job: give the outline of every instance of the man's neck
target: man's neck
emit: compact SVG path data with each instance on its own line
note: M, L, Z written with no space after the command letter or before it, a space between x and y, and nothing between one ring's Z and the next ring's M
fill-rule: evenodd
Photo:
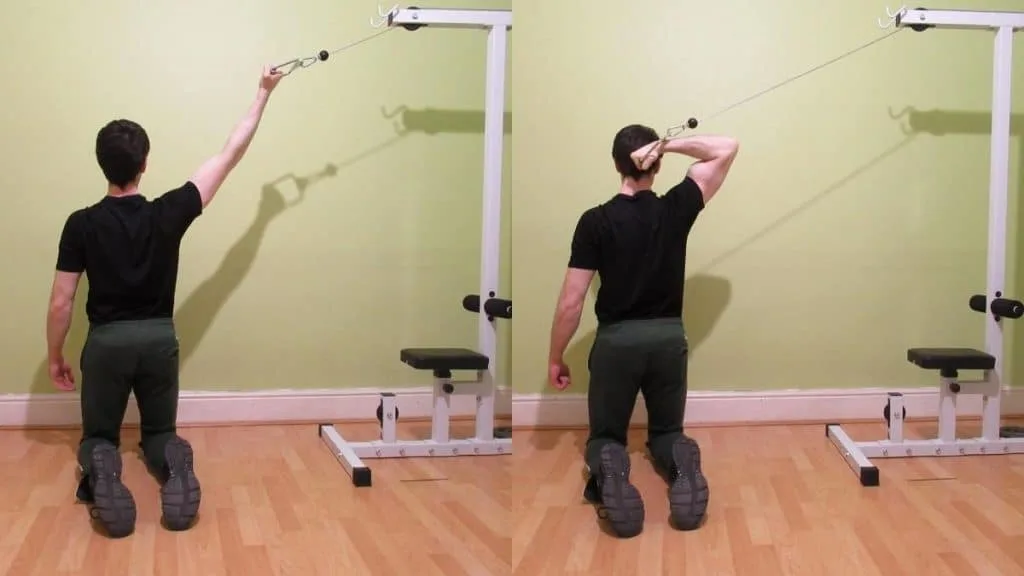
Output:
M137 183L131 183L122 188L112 185L108 185L108 190L107 195L115 198L136 195L139 193Z
M620 188L620 194L632 196L641 191L651 190L653 187L653 178L646 177L639 180L635 180L631 178L623 178Z

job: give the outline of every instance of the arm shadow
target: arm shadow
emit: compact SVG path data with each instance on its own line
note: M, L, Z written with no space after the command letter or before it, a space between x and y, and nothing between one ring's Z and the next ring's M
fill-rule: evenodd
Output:
M328 163L322 168L312 173L301 175L289 173L263 185L261 192L261 201L255 219L240 239L229 249L217 270L190 294L175 313L175 321L181 343L181 360L184 365L195 352L212 325L215 318L235 290L239 287L253 265L264 236L271 222L287 210L304 201L309 190L320 182L337 176L341 171L362 160L376 154L398 142L402 136L394 136L379 144L340 162ZM280 187L287 182L293 182L297 195L293 200L287 201Z

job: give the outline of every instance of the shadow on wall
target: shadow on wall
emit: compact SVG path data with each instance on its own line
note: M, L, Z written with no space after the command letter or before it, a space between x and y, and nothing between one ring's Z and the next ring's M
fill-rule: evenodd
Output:
M483 112L431 110L417 112L407 111L403 114L413 114L417 120L400 133L365 151L337 163L329 163L315 173L304 175L286 174L262 186L261 200L257 214L247 230L228 251L215 272L192 292L176 309L175 323L181 345L181 361L183 366L194 353L213 323L214 319L251 269L265 234L273 220L304 199L307 191L322 180L334 177L341 171L398 143L417 126L424 131L430 129L430 133L467 132L465 118L475 116L480 118L478 125L481 132L483 128ZM85 311L88 287L87 277L83 276L74 305L71 328L66 339L65 354L81 386L79 364L80 354L88 333L88 319ZM34 395L61 394L53 389L48 373L48 363L45 355L36 368L29 392ZM46 443L68 444L67 433L27 430L26 434L34 440ZM50 415L44 406L30 402L27 408L27 420L31 422L45 421ZM279 187L288 182L293 182L298 197L288 202Z
M939 137L951 134L960 135L991 135L991 111L931 110L923 111L908 107L897 114L890 114L896 119L906 119L904 133L925 133ZM1021 175L1019 171L1016 183L1010 186L1009 195L1018 197L1016 221L1018 229L1016 276L1008 279L1006 287L1014 289L1016 293L1005 293L1008 297L1024 301L1024 249L1020 240L1024 238L1024 203L1022 195ZM1005 370L1003 377L1004 382L1017 386L1024 386L1024 326L1018 320L1014 332L1014 338L1009 343L1010 352L1006 359ZM1024 114L1014 114L1011 118L1011 136L1018 138L1018 154L1017 165L1018 171L1024 169L1024 143L1019 139L1024 131ZM983 293L985 279L981 278L978 293ZM1008 327L1013 320L1004 320L1004 329ZM1007 238L1007 251L1011 248L1011 239ZM964 296L965 307L969 295ZM979 321L979 331L983 330Z
M485 126L485 112L477 110L462 110L427 108L418 110L409 108L402 104L390 112L385 108L381 107L381 113L385 119L401 118L394 121L394 127L397 134L402 135L415 132L431 135L442 133L449 134L483 134ZM507 135L511 133L511 113L506 111L503 116L503 134Z

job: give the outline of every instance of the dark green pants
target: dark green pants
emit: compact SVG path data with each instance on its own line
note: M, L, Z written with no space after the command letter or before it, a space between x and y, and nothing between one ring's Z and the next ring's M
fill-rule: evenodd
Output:
M601 447L609 443L627 444L627 432L638 393L642 393L648 415L648 448L656 465L664 470L669 470L673 462L672 446L682 433L687 387L686 380L688 345L682 320L678 318L627 321L599 327L588 360L590 379L588 398L590 433L587 444L585 458L590 469L596 473L599 468Z
M164 449L168 440L175 436L179 386L179 346L173 323L170 318L117 322L90 327L81 357L81 393L82 437L77 458L87 474L93 448L102 443L110 443L120 448L120 432L130 395L133 391L140 414L141 447L148 465L155 471L165 471Z

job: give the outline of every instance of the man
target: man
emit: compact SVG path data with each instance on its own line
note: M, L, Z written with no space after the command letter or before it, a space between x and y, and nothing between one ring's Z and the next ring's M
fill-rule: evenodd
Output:
M108 183L107 195L101 200L68 216L61 235L47 321L49 373L54 386L61 391L74 391L74 375L62 354L80 278L84 272L89 280L87 307L89 333L81 354L81 396L82 436L78 452L82 475L78 498L91 504L90 513L113 538L125 537L134 531L136 508L133 496L121 481L120 431L130 393L134 392L141 418L141 448L148 466L162 483L161 496L164 526L174 531L190 528L200 508L201 488L193 468L193 453L190 444L176 434L178 391L179 345L172 319L180 243L189 226L211 202L224 181L244 155L256 131L271 93L284 75L264 68L254 103L219 153L204 162L185 184L150 201L139 193L140 180L147 167L150 142L144 128L129 120L112 120L97 133L95 154Z
M575 229L568 266L553 322L549 362L549 381L559 390L567 388L571 375L562 357L578 326L586 295L595 273L601 278L595 309L599 326L588 361L590 380L588 399L590 432L584 458L591 474L583 495L597 505L619 537L633 537L642 531L645 507L638 491L629 481L630 461L626 450L627 432L638 392L642 392L648 415L648 448L657 469L668 477L671 518L677 529L695 530L704 518L710 491L701 469L699 445L681 433L687 388L686 374L688 345L682 321L686 240L696 218L721 187L738 151L737 141L723 137L700 136L663 140L648 126L630 125L616 133L611 154L621 178L620 190L611 200L583 212ZM684 179L659 198L652 190L664 153L672 152L695 158Z

